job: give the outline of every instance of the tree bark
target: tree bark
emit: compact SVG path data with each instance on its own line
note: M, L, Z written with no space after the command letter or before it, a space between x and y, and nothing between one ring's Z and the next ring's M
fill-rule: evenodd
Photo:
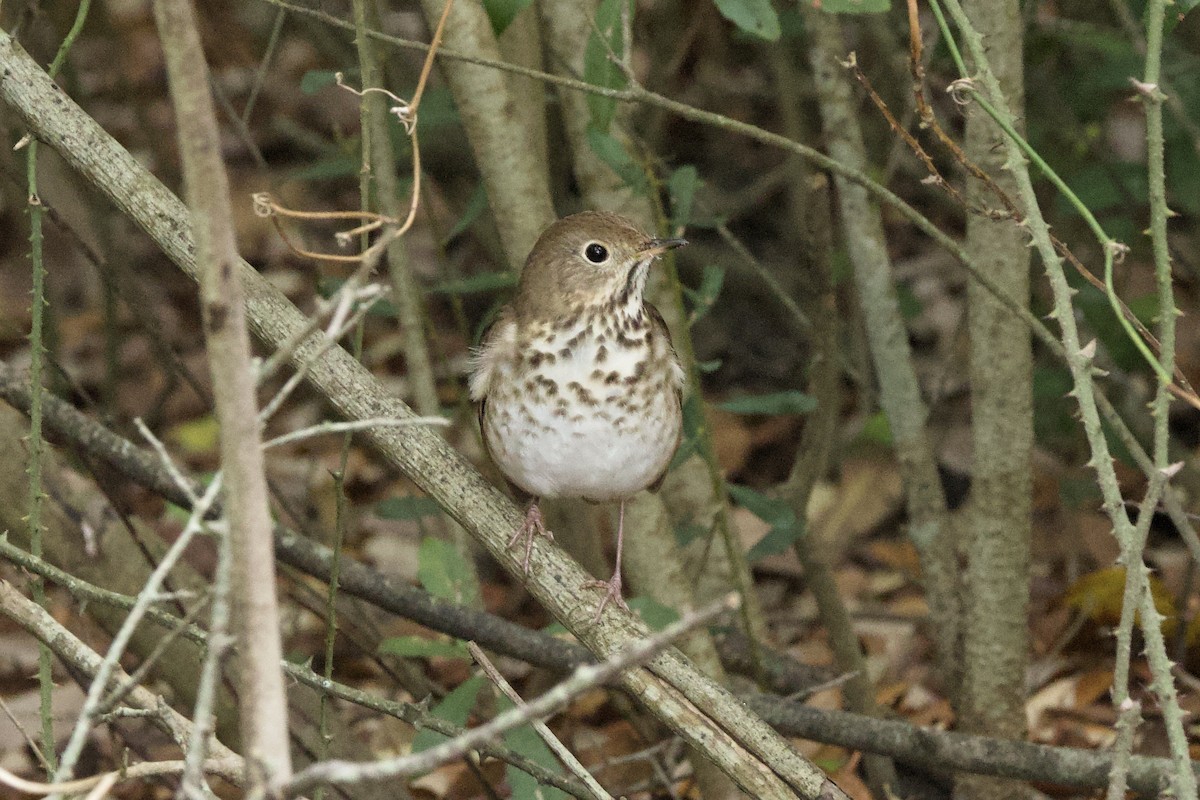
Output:
M1028 328L976 282L968 282L973 460L971 493L967 510L963 640L964 670L957 711L962 730L1021 740L1025 734L1024 679L1028 658L1029 546L1031 523L1031 488L1030 459L1032 443L1031 344ZM1024 303L1028 297L1030 256L1024 231L1014 222L971 215L967 223L966 251L1010 296ZM984 38L988 58L1015 114L1020 115L1023 105L1022 28L1018 0L968 0L963 5ZM1014 181L1004 169L1003 133L977 105L971 104L966 121L966 154L1008 192L1015 195ZM955 796L967 800L1015 800L1028 794L1020 783L963 774L956 784ZM968 180L968 199L974 205L997 206L996 198L979 180Z

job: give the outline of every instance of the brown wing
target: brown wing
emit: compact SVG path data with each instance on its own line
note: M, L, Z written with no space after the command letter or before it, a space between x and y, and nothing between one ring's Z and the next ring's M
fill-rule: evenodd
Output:
M648 302L643 304L651 323L652 335L663 337L667 344L671 359L678 363L678 357L673 345L669 330L663 317L654 305ZM648 487L649 491L657 491L665 479L670 464ZM682 414L682 381L677 381L675 388L676 399L680 414ZM672 450L672 455L677 450L682 439L683 427L681 423L677 439Z
M471 372L471 395L477 402L477 417L483 449L492 463L499 467L491 451L485 428L491 377L495 359L504 357L503 347L511 335L510 325L514 325L514 313L511 305L504 305L482 333L479 345L472 357ZM500 469L501 474L505 479L511 494L518 503L527 503L533 496L522 489L506 477Z

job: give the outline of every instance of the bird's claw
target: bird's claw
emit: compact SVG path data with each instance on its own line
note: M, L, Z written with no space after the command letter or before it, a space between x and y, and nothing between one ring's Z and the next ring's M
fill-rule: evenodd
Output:
M524 557L522 562L524 574L528 575L530 571L530 562L533 546L534 537L538 535L544 536L552 542L554 538L552 532L545 527L544 521L537 503L532 503L526 509L525 518L509 541L507 547L511 548L520 541L524 539L525 547Z
M593 621L599 621L607 605L611 602L631 614L630 608L622 595L622 580L619 570L607 581L597 580L589 581L583 584L583 588L602 588L606 590L600 602Z

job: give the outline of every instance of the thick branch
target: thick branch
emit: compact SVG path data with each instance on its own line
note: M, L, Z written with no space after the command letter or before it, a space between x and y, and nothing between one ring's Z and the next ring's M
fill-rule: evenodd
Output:
M785 734L893 756L897 761L943 774L950 770L1089 788L1104 787L1114 758L1109 752L1037 745L1032 743L915 727L907 723L842 712L834 714L768 695L752 695L744 698L748 705ZM1167 759L1136 756L1130 760L1129 788L1156 797L1168 784L1173 762ZM1200 762L1192 762L1193 770L1200 775Z
M282 654L267 492L250 349L229 198L228 181L220 154L220 139L207 77L208 73L191 0L155 0L155 14L167 64L191 218L209 365L213 376L214 404L220 427L221 464L226 481L230 555L233 565L231 586L240 655L239 705L243 744L264 779L282 779L291 774L287 704L279 662Z

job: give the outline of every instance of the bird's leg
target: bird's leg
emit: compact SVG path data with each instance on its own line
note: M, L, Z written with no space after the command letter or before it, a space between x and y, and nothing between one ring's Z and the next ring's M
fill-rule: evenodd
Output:
M625 499L620 501L617 537L617 546L615 570L609 581L590 581L585 584L585 588L597 587L606 589L604 596L601 600L594 619L598 621L608 603L613 602L627 612L631 611L622 595L621 563L623 544L623 526L625 506Z
M525 549L523 561L523 570L527 576L530 571L530 561L534 537L541 534L553 542L553 534L545 527L539 506L539 498L533 497L526 508L525 516L523 521L509 541L507 547L511 548L520 541L524 539Z

